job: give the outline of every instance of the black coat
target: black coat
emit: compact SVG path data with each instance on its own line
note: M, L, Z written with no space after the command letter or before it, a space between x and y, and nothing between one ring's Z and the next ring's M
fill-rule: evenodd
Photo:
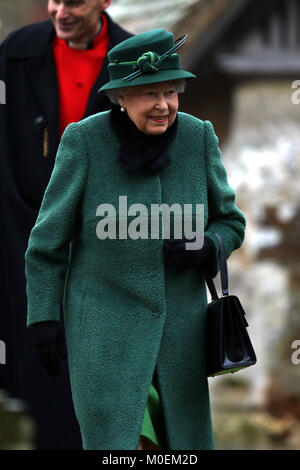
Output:
M0 79L6 83L6 104L0 105L0 207L2 219L0 254L1 263L0 272L1 292L0 339L6 343L6 365L1 367L0 388L6 389L11 396L23 399L28 406L28 411L33 417L37 426L36 448L41 449L72 449L81 448L81 439L72 404L68 374L65 363L63 376L57 379L51 378L43 368L36 356L26 323L27 307L24 267L24 257L30 232L35 223L43 196L53 168L59 140L59 98L55 64L51 45L56 31L49 20L24 27L11 33L0 46ZM85 112L85 117L110 108L110 103L107 97L96 92L109 78L107 67L107 58L92 89ZM109 49L132 35L121 28L106 14L110 40ZM45 129L49 136L49 147L45 157L44 138Z

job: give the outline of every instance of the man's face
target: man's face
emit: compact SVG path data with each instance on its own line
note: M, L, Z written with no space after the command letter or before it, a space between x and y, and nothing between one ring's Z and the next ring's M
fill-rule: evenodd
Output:
M53 22L58 37L65 40L79 42L89 40L97 31L99 21L99 17L102 11L110 6L112 0L48 0L48 12Z

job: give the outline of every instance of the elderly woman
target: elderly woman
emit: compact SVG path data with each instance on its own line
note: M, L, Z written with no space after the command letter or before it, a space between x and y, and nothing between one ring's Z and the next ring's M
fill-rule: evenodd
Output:
M61 310L65 327L68 362L74 407L80 427L84 449L213 449L214 445L205 357L205 326L207 301L205 276L215 277L219 270L216 232L222 236L226 258L243 243L246 219L236 205L234 191L229 185L212 124L178 111L178 94L194 75L181 69L176 51L183 43L184 39L175 42L172 33L159 29L137 35L114 47L108 54L111 80L100 91L109 94L114 102L113 109L69 125L63 135L50 181L35 225L31 233L26 254L26 268L28 303L27 325L33 333L37 351L49 373L59 375L59 355L64 358L63 337L60 328ZM161 236L148 231L150 207L191 204L193 227L196 221L196 204L203 204L204 243L196 249L188 250L185 242L193 237Z

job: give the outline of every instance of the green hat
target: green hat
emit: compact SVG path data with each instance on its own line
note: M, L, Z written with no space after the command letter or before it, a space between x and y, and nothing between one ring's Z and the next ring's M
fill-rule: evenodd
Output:
M196 78L192 73L180 69L179 55L175 51L181 47L186 40L187 34L174 42L174 37L172 33L161 29L156 29L136 35L120 43L108 52L110 81L100 88L98 92L117 88L154 83L185 78Z

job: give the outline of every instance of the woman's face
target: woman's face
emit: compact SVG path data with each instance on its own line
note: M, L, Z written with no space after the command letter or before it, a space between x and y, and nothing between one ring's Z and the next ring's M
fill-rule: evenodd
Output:
M170 81L152 84L136 86L132 87L125 95L119 95L119 104L125 108L129 117L134 123L139 130L149 135L156 135L164 133L174 122L178 109L178 97L176 85L175 81Z

